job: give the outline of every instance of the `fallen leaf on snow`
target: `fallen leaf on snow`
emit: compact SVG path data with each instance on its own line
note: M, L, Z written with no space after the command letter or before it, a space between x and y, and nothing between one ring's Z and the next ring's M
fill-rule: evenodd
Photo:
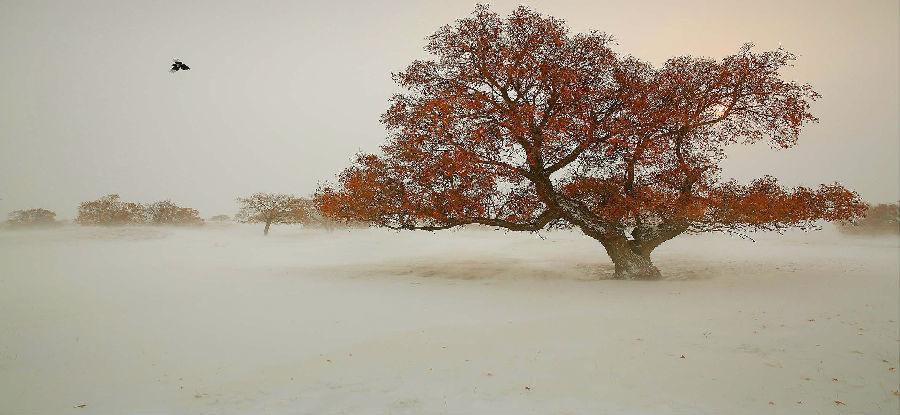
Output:
M837 400L836 400L833 402L837 405L845 405L845 406L847 405L842 402Z
M525 386L524 389L526 390L530 390L532 389L528 386Z
M892 393L896 396L900 396L900 391L895 391Z
M772 401L769 401L768 404L770 405L774 405L776 404Z
M86 406L86 404L80 404L82 405L78 405L73 408L85 408Z
M832 380L836 382L837 380L838 382L838 378L832 378Z
M681 359L685 359L686 358L685 355L681 355L680 357Z

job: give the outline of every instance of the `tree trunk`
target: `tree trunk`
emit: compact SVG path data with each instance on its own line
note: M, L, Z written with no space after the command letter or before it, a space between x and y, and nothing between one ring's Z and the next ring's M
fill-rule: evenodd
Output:
M640 249L640 246L629 240L624 237L603 241L603 244L615 265L615 279L638 280L657 280L661 279L661 274L658 268L655 267L650 259L650 252Z
M271 223L270 221L267 221L264 230L264 235L267 236L269 232L269 230Z
M615 278L631 280L661 280L661 273L652 263L650 259L650 253L658 245L682 232L683 229L671 232L656 238L641 238L637 240L629 240L621 229L612 229L605 227L583 203L563 196L554 190L548 177L544 180L535 182L537 193L547 195L545 200L550 200L550 205L562 211L565 219L582 230L587 235L597 240L605 247L608 254L615 264Z

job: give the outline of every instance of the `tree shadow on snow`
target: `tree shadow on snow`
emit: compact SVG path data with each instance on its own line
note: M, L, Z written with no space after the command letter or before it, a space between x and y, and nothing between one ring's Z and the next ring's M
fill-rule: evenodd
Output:
M559 260L529 260L518 258L466 258L452 259L444 257L419 257L407 259L390 260L368 263L334 265L314 269L318 273L333 276L341 276L351 278L384 277L414 277L465 280L556 280L587 281L614 280L614 265L610 263L589 263ZM662 263L663 279L676 281L685 280L701 280L710 279L728 272L729 268L714 264L688 263Z

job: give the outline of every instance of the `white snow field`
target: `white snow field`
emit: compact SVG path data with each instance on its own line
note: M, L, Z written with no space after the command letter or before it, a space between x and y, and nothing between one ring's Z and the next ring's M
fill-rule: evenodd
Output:
M612 265L601 245L577 232L517 233L476 229L430 233L370 229L332 232L277 226L264 238L261 226L207 226L198 229L62 227L56 230L0 231L0 413L762 413L897 413L900 363L900 239L840 237L828 224L822 232L755 235L756 243L725 235L682 236L660 247L653 258L667 279L655 282L609 281Z

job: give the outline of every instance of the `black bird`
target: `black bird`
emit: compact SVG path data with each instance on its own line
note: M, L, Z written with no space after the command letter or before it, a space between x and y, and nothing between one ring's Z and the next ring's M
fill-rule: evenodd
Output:
M174 59L173 62L172 66L170 70L171 73L177 72L179 70L189 70L190 68L178 59Z

